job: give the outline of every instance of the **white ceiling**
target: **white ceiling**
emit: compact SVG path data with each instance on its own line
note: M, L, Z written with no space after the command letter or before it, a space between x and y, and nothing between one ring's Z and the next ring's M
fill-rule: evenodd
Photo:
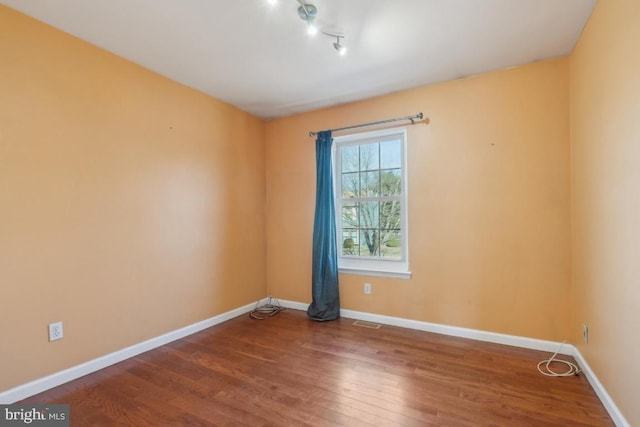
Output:
M318 8L317 20L322 30L344 34L348 52L341 58L331 45L335 40L321 34L311 38L297 12L298 0L280 0L274 8L263 0L1 0L0 2L163 75L266 119L315 109L562 55L570 53L597 0L306 0Z

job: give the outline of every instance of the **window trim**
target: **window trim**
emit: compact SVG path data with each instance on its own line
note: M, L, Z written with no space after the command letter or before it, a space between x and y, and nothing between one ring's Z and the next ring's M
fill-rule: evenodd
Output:
M332 152L333 162L333 181L336 204L336 214L335 218L336 224L337 242L342 242L341 236L342 231L341 224L341 173L338 162L339 158L338 149L344 145L355 144L359 145L382 140L387 140L392 136L398 136L401 141L402 180L401 211L401 230L402 252L401 259L372 259L364 257L345 257L341 255L340 246L338 254L338 267L340 273L347 274L361 275L407 279L411 278L411 272L409 266L408 182L407 157L407 127L401 127L357 133L334 137Z

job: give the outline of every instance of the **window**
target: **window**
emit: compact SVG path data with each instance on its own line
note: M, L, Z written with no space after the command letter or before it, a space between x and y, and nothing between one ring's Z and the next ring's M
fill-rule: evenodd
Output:
M383 130L334 138L334 173L339 259L339 270L345 273L389 276L409 278L408 260L406 182L406 129Z

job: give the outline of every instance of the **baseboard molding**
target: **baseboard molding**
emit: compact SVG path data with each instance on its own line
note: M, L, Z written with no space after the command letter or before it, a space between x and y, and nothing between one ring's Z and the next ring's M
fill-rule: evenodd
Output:
M340 311L342 317L400 327L452 336L525 348L550 352L556 352L560 346L560 343L556 342L510 335L452 326L413 320L402 318L350 310L342 309ZM292 301L282 300L278 300L283 307L306 311L309 304ZM565 344L561 350L561 354L573 355L573 346Z
M249 312L255 307L257 303L252 303L131 346L67 369L13 388L0 393L0 404L10 404L50 389L140 354ZM341 316L343 317L417 330L507 345L553 353L559 349L561 343L465 328L356 311L341 309ZM562 354L573 356L614 422L619 427L631 427L577 348L569 343L562 347ZM282 307L305 311L309 304L285 300L277 300ZM258 304L266 303L268 299L258 300Z
M351 310L341 309L340 313L342 317L417 330L482 341L554 353L560 349L560 353L574 357L584 374L616 425L620 427L630 427L630 425L589 366L584 358L576 347L565 343L562 347L560 342L548 341L485 331L426 322L363 312ZM305 311L310 304L284 300L278 300L282 307Z
M145 352L169 343L249 312L255 307L257 303L252 303L193 324L128 347L53 374L10 389L0 393L0 404L10 404L63 384L112 365ZM258 302L259 304L266 303L265 299Z
M584 374L617 427L631 427L628 422L604 387L600 382L576 346L572 346L573 350L573 356L582 370L582 374Z

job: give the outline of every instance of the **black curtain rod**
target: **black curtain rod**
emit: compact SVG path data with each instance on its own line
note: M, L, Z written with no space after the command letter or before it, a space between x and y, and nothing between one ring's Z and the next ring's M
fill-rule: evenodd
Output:
M393 122L406 120L410 120L411 124L415 124L415 119L419 120L423 119L423 113L421 112L416 115L390 119L384 120L363 124L354 125L335 129L329 129L333 132L352 129L357 128L371 126ZM310 130L309 135L311 137L316 135L321 131L314 132Z

